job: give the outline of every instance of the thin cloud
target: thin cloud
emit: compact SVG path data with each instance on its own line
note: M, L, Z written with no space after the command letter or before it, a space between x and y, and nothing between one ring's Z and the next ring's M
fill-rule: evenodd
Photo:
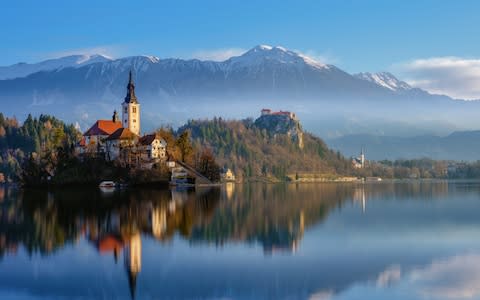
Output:
M304 51L300 50L294 50L294 51L310 58L320 63L325 64L337 64L341 61L339 59L330 53L321 53L315 50L308 50Z
M434 262L425 268L413 270L409 276L409 281L416 287L418 292L422 295L429 298L433 297L447 299L469 299L480 296L480 286L478 283L480 279L480 256L477 254L468 254L466 255L452 257L448 259Z
M200 50L194 52L190 57L202 60L217 61L224 61L232 57L241 55L247 51L248 50L246 50L242 48L222 48L222 49Z
M406 63L400 64L396 66L410 85L424 89L432 93L448 95L455 98L471 100L476 99L480 99L480 59L470 59L451 56L452 57L437 57L422 59L417 59Z
M379 287L387 287L392 284L400 280L401 278L401 268L399 265L395 265L390 267L381 273L380 273L378 277L377 276L376 285Z
M123 46L115 45L100 45L98 46L88 47L84 48L68 49L56 51L45 53L41 55L43 59L48 59L80 54L89 55L99 54L111 58L116 58L121 56L125 53L125 49Z

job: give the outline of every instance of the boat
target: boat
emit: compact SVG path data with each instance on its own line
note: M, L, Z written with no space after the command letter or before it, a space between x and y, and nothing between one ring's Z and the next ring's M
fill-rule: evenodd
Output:
M116 184L114 181L102 181L99 185L100 188L115 188Z
M170 184L172 186L194 186L194 181L193 179L188 177L188 173L186 171L183 167L172 168L172 172Z

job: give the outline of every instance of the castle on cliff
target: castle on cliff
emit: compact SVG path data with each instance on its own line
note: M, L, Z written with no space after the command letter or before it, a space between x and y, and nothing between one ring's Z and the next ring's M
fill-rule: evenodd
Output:
M265 108L261 110L261 116L255 120L255 124L258 128L262 129L266 129L274 135L279 134L284 134L288 136L291 140L297 144L300 149L303 149L304 145L303 138L303 130L297 117L295 113L288 111L273 111L270 109Z

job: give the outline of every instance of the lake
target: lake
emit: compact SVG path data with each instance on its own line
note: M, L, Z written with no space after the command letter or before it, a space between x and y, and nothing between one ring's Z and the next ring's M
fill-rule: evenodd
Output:
M244 184L192 190L178 190L134 188L104 193L97 188L63 189L51 191L0 188L0 299L300 299L480 299L480 182L423 181L411 182L296 184Z

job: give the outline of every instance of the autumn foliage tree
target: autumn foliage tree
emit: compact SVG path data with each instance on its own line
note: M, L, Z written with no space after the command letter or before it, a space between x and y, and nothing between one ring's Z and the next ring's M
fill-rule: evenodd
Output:
M186 130L181 133L176 141L175 145L178 147L180 154L180 160L183 162L191 163L193 158L194 150L190 140L190 131Z
M220 166L216 163L215 158L213 152L210 148L205 148L202 152L200 156L196 166L197 170L210 180L213 182L218 182L220 179Z

